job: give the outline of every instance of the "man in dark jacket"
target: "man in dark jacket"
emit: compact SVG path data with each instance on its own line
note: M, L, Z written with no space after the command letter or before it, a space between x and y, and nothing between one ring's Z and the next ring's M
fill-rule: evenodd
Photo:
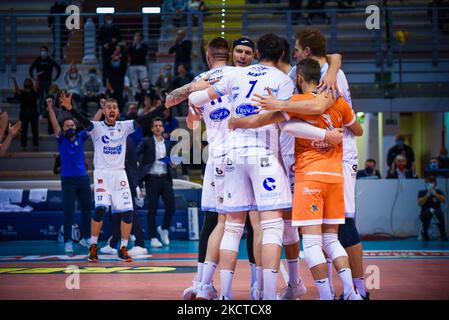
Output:
M404 143L405 139L402 135L397 135L396 140L396 145L389 149L387 157L387 163L390 168L390 170L394 162L397 156L398 155L404 155L407 161L407 169L415 170L414 165L415 167L415 157L413 149L409 146Z
M137 150L140 166L139 168L140 176L146 183L146 194L148 201L148 230L151 241L151 246L157 248L163 245L169 245L169 241L168 232L175 209L175 201L170 163L170 141L163 138L162 134L164 130L162 118L155 118L151 126L151 130L153 135L146 138L140 143ZM158 204L159 196L161 196L165 206L165 212L163 225L156 228L156 215ZM159 233L162 243L157 239L156 231Z
M98 36L98 42L101 47L103 68L103 85L106 86L106 78L104 70L107 68L107 64L111 56L114 52L118 43L122 40L120 30L118 26L113 24L113 16L108 13L105 17L105 24L99 29Z
M174 68L175 76L179 75L178 74L178 68L179 64L183 64L189 73L191 69L191 62L192 42L186 38L186 30L180 29L177 33L175 43L169 50L169 54L174 54L175 58L175 63Z
M34 72L36 69L36 74L38 81L38 89L39 87L38 96L38 104L39 112L42 116L45 110L44 100L48 94L52 81L56 81L60 75L61 69L58 63L52 58L48 54L48 47L44 46L41 46L40 51L40 56L30 65L29 70L29 74L31 78L35 78ZM56 75L53 79L53 70L56 69Z

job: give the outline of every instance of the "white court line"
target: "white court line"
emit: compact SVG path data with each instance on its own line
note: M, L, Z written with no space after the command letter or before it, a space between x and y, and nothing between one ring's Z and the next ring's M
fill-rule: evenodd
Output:
M285 283L286 286L288 282L288 280L289 280L287 271L281 259L280 268L280 269L283 279Z

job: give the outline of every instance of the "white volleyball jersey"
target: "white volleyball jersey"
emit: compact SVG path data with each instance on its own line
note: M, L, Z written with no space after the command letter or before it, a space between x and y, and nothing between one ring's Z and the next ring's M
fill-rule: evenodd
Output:
M216 100L212 101L200 107L203 114L203 119L206 125L207 139L209 146L209 152L210 156L219 156L224 153L226 140L228 130L228 122L231 116L230 96L224 95ZM206 76L209 76L209 82L217 79L221 79L224 75L229 73L236 69L236 67L228 66L221 66L202 73L195 78L195 82Z
M111 169L109 170L125 169L125 164L126 144L127 136L135 131L134 124L134 120L129 120L125 121L116 121L115 126L109 126L103 121L92 121L94 127L89 133L92 139L94 147L94 169Z
M358 152L354 134L350 129L344 128L343 143L343 161L357 161ZM340 69L337 74L337 85L340 93L347 103L352 107L352 103L350 91L347 79L343 71ZM296 83L296 66L294 66L289 73L289 77ZM321 68L321 79L325 75L329 67L328 63L325 63Z
M292 95L294 90L294 86L290 78L277 68L261 64L256 64L243 68L239 68L224 76L218 83L214 84L215 91L221 96L229 95L232 107L233 116L244 117L255 114L258 107L254 107L252 99L255 93L262 95L268 95L266 88L270 88L273 94L280 100L288 100ZM276 123L259 128L253 129L237 129L230 132L228 136L227 151L244 156L279 153L279 127ZM267 112L262 109L261 113Z

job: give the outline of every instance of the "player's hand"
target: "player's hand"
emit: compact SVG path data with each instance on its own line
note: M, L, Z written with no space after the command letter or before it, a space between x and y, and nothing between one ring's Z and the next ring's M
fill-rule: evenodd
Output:
M100 104L100 108L103 109L104 109L106 100L107 99L101 98L99 102Z
M213 84L219 81L219 79L216 79L212 81L209 81L210 76L209 75L205 77L196 82L192 83L191 89L190 91L192 92L199 91L207 89L213 85L211 84Z
M273 94L270 88L267 88L268 95L263 95L265 96L259 95L261 94L254 93L254 98L250 99L255 102L251 105L258 107L256 106L261 107L255 112L259 112L262 110L280 110L282 107L282 101L276 99L276 98Z
M72 105L71 101L72 97L72 93L66 95L65 91L62 91L60 96L59 99L60 105L64 107L65 108L70 111L73 108Z
M188 102L189 107L189 111L195 118L200 119L202 118L202 112L200 108L200 107L197 106L190 102L190 99Z
M50 111L50 110L53 106L53 99L51 97L47 97L49 98L46 98L47 108L48 111Z
M13 137L17 136L21 128L21 123L22 125L21 121L17 121L15 124L9 127L9 131L8 131Z
M6 111L1 113L0 114L0 129L6 129L8 127L9 119L8 113Z
M342 143L343 135L343 129L341 128L334 128L334 129L326 131L325 140L324 138L325 142L326 142L334 146L339 144Z
M326 72L326 73L320 82L317 88L319 89L318 94L324 92L326 98L327 98L329 93L331 93L333 98L337 100L339 93L339 89L337 83L337 75L333 72Z
M231 130L233 130L237 128L237 119L239 118L235 117L231 117L228 122L228 128Z

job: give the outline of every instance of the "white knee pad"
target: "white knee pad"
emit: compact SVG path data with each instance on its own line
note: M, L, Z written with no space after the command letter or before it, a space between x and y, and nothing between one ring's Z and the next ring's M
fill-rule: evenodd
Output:
M292 226L292 220L284 220L284 228L283 245L291 245L299 242L299 238L298 227L296 227Z
M265 221L261 221L262 233L263 231L262 238L262 245L270 244L274 244L280 246L282 246L284 227L283 219L282 218L278 218L278 219L267 220Z
M310 269L317 265L321 264L326 263L326 260L322 248L322 235L314 235L304 234L302 239L303 247L304 254L306 262L309 268Z
M244 226L244 224L233 223L229 222L225 222L224 232L222 240L220 244L220 250L229 250L231 251L238 252L240 241L243 234Z
M323 233L323 249L326 253L329 258L333 261L337 258L340 257L347 257L347 253L346 252L340 243L338 239L338 235L335 233Z

